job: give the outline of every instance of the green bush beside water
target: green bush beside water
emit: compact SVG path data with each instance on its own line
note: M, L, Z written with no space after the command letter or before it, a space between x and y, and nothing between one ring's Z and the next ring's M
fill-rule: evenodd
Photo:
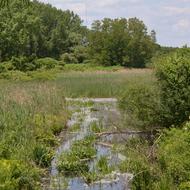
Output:
M168 129L161 133L161 137L154 147L154 149L148 145L146 141L142 141L131 142L126 148L126 155L129 159L120 164L121 171L126 172L132 172L134 175L134 177L132 185L132 189L137 190L153 190L151 189L160 190L188 190L190 187L190 155L189 151L190 147L190 123L187 123L182 129L178 129L174 128L170 130Z
M134 175L132 189L137 190L167 190L176 190L174 189L185 190L190 189L190 156L189 152L190 146L189 140L190 134L190 126L189 122L190 110L190 64L189 60L190 52L186 49L177 50L177 51L159 59L156 63L156 74L158 81L155 87L147 88L147 86L138 87L136 88L132 87L121 100L121 107L127 115L126 122L127 127L131 125L130 118L134 119L131 126L147 127L147 129L153 129L156 127L165 127L169 129L160 131L155 137L154 142L139 139L131 140L125 148L126 155L129 159L121 164L121 170L126 172L132 172Z
M174 125L176 126L188 120L190 115L190 50L185 48L180 50L179 50L169 55L159 59L155 66L156 68L156 74L159 82L159 86L161 90L161 100L163 107L164 110L162 115L163 125L165 126L169 126Z
M71 150L62 154L59 159L58 168L58 170L67 176L72 176L74 175L79 176L89 171L88 161L90 161L96 154L96 150L94 146L95 139L96 138L92 136L88 136L81 140L77 141L71 146Z

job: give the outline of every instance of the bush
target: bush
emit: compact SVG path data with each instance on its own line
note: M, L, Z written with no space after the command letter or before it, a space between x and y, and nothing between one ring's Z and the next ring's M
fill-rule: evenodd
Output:
M15 70L23 71L24 72L29 71L33 71L38 69L39 67L40 69L40 65L39 65L37 61L36 63L36 57L34 56L27 57L21 56L23 57L13 57L11 61L13 66Z
M6 69L4 65L2 64L0 64L0 73L2 73L6 71Z
M54 72L44 71L34 71L36 72L31 72L27 74L32 77L34 80L43 81L54 80L56 75L55 74Z
M168 129L161 133L159 141L153 145L155 146L150 148L148 143L145 141L135 141L131 144L126 147L126 155L129 159L121 163L120 167L121 171L126 172L130 172L134 174L134 177L132 187L133 190L170 190L188 190L190 187L189 185L190 181L190 151L189 153L190 145L190 123L187 123L182 129L178 129L174 128L169 130Z
M78 63L83 63L86 59L87 61L88 55L87 48L84 46L75 46L73 49L73 55L77 60Z
M162 123L163 125L168 127L172 125L172 124L177 125L179 125L189 119L190 111L190 50L186 49L182 49L177 51L176 52L164 57L157 62L156 63L156 74L160 85L161 93L161 100L163 107L162 119Z
M19 80L26 81L31 80L31 77L26 74L26 73L19 71L7 71L9 72L5 72L0 74L0 79L3 79L17 81L21 81Z
M7 71L10 71L15 70L15 69L11 61L6 61L8 62L3 62L2 65L3 65L5 69L5 73Z
M42 58L37 60L37 62L40 68L45 69L51 69L56 68L54 67L60 63L56 60L52 58L46 57L48 58Z
M172 177L173 181L173 183L177 185L177 187L182 187L182 185L184 189L189 189L190 187L189 185L188 188L184 188L185 184L188 185L190 182L190 150L190 122L183 127L183 129L178 129L174 128L165 132L161 140L157 154L158 154L158 160L161 168L167 175Z
M61 55L61 59L64 63L69 64L71 64L78 63L78 62L75 56L71 53L72 54L66 53L65 53Z
M161 109L159 95L159 91L156 87L147 85L135 85L137 86L133 86L129 87L123 96L120 101L120 106L124 112L125 120L128 127L146 128L150 128L158 126L160 122L159 113Z
M37 181L39 181L39 177L36 170L34 169L30 166L19 161L9 160L0 160L0 189L3 190L18 190L22 189L29 190L35 190L39 189L39 184L38 186Z

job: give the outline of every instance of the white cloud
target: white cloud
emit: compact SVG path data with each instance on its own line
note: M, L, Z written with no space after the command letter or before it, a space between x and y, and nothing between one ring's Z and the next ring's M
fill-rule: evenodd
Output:
M189 31L190 31L190 21L185 19L182 19L178 21L177 22L174 26L174 29L180 31L184 31L185 33Z
M171 6L168 6L164 7L164 10L168 12L165 13L172 15L181 14L189 14L190 16L190 7L184 8L186 7L177 7Z
M80 15L85 22L85 24L89 26L94 20L99 19L106 17L114 18L119 17L123 17L127 18L132 17L137 17L143 20L150 30L154 28L157 32L157 36L158 42L164 45L171 45L175 46L190 42L189 34L190 32L190 0L94 0L96 1L90 0L38 0L42 2L50 3L59 8L64 10L69 9Z

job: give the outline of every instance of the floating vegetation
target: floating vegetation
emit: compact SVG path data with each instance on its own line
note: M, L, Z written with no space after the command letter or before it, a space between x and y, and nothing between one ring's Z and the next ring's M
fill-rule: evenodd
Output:
M70 176L78 175L84 172L88 172L89 170L88 161L89 161L94 158L94 157L96 154L96 150L93 144L95 140L96 139L92 136L88 136L81 140L75 141L71 147L71 151L65 152L61 155L59 159L58 168L59 172L61 172L66 175L72 175Z

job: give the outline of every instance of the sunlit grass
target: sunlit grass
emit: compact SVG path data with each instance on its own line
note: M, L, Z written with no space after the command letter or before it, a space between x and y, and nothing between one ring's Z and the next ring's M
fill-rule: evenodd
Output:
M152 85L155 81L155 78L152 71L150 70L127 70L129 71L107 72L75 72L63 73L59 74L57 79L56 82L60 87L64 89L65 96L70 97L100 97L104 98L113 97L120 97L126 90L130 85L143 84L148 84Z
M55 84L47 82L11 83L8 82L0 85L0 157L0 170L6 171L0 175L0 185L2 185L4 189L16 189L24 187L28 189L35 189L40 179L35 177L38 175L43 173L37 168L46 168L50 165L54 152L54 146L58 143L55 135L61 131L65 126L67 118L67 113L65 105L65 100L61 89L58 88ZM9 163L8 167L3 163ZM28 181L22 181L23 178ZM12 176L16 175L16 177L12 178ZM35 169L33 171L29 168ZM13 174L16 172L17 170L17 174Z

